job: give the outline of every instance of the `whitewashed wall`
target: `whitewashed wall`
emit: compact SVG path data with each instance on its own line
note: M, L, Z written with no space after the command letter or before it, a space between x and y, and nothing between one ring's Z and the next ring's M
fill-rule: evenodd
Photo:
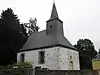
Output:
M27 61L34 62L32 63L36 66L41 66L48 67L50 69L54 69L52 70L58 69L58 62L57 58L58 52L57 51L57 47L51 47L53 48L43 49L35 50L23 52L25 53L25 60ZM38 61L38 52L40 51L43 50L44 51L45 49L45 64L39 64ZM18 62L20 59L20 54L22 53L18 53L17 58L18 56Z
M79 59L79 53L78 52L74 50L68 49L61 47L59 47L59 59L60 65L59 63L60 69L61 70L80 70ZM69 61L73 61L73 68L69 68L72 66L69 65ZM72 59L70 59L70 56L72 56Z
M51 47L53 48L42 49L29 51L23 52L18 53L17 57L17 61L20 61L20 55L21 53L25 53L25 60L28 61L32 62L34 65L35 66L39 66L46 67L53 70L70 70L69 66L68 65L70 60L69 59L70 56L72 56L73 63L74 65L73 66L73 70L79 70L79 56L77 51L71 50L66 48L60 47ZM38 61L38 52L40 51L43 50L44 51L45 49L45 64L39 64Z

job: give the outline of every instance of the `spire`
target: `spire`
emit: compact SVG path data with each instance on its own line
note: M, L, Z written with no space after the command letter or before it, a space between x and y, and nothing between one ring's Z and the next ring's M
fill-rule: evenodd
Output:
M55 4L55 3L54 1L52 11L50 19L57 18L59 18L58 15Z

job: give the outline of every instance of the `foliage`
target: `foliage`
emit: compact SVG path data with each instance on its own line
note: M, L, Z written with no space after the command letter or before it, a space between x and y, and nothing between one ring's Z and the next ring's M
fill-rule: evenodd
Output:
M9 27L14 30L20 31L20 23L18 18L17 15L14 14L12 9L10 8L8 8L8 9L2 12L1 15L1 21L2 25ZM19 24L19 25L18 26L18 24Z
M32 33L37 32L38 32L39 28L37 25L37 19L35 18L36 19L30 18L29 21L29 23L24 23L25 28L27 31L28 36L30 36Z
M11 8L8 8L8 9L2 12L1 15L1 26L3 26L2 30L3 28L3 31L6 27L12 31L17 34L24 35L24 33L22 32L24 32L23 28L23 24L20 24L19 20L17 16L17 14L16 16ZM9 34L10 34L10 33L9 32Z
M18 62L17 64L18 68L32 68L33 66L31 62L30 62L24 61L26 62Z
M3 75L24 75L24 73L27 75L31 70L32 72L33 66L31 62L26 62L28 61L24 62L21 62L10 65L5 66L1 66L0 70L0 74L3 73Z
M24 61L26 62L19 62L14 64L10 64L6 66L0 66L0 69L6 69L19 68L33 68L33 66L31 62Z
M2 11L1 15L0 16L0 65L6 65L10 64L15 63L17 59L17 55L16 52L22 48L22 47L27 40L30 35L35 32L38 32L39 27L37 25L37 21L35 17L35 19L31 19L30 18L29 23L27 23L21 24L19 19L17 18L19 17L15 14L14 13L12 9L11 8L7 8L9 9Z
M94 47L93 43L88 39L79 39L77 42L77 44L73 46L79 51L80 67L82 69L92 69L92 64L91 60L96 56L97 52Z
M24 24L21 24L21 32L23 35L24 36L28 37L27 29L25 28Z
M2 11L0 21L0 65L4 65L11 64L15 62L16 62L16 51L18 51L23 45L26 41L27 40L27 36L24 35L25 31L23 30L22 29L22 25L21 25L19 20L17 16L17 14L16 16L11 8L7 8L9 9Z

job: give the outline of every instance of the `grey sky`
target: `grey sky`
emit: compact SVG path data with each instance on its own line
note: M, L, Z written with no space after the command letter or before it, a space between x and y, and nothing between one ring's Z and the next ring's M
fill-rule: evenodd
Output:
M100 46L99 47L100 41L100 33L99 35L100 29L100 0L56 0L55 4L56 4L57 9L59 17L64 23L64 33L67 39L74 45L77 41L78 39L82 39L87 38L91 40L95 45L96 49L98 50ZM40 26L40 30L44 30L46 27L46 22L49 18L51 14L52 4L53 6L53 0L0 0L0 12L1 14L2 10L4 10L8 8L9 7L13 9L15 13L16 14L17 14L22 23L23 22L28 22L29 18L32 17L36 17L38 22L37 21L39 28Z

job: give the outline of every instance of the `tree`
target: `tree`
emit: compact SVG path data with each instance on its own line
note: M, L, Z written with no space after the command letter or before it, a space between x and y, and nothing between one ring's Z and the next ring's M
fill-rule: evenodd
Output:
M28 37L27 30L24 25L25 24L21 24L21 31L22 35Z
M31 36L32 33L37 32L38 32L39 28L37 25L37 19L35 18L36 19L30 18L29 21L29 23L24 23L24 27L27 31L28 36Z
M22 48L22 47L27 40L30 35L35 32L38 32L39 27L37 25L37 21L35 17L35 19L31 19L30 18L29 23L27 23L21 24L19 18L18 20L17 14L16 16L11 8L7 8L9 9L2 11L0 18L0 65L6 65L11 64L17 61L17 54L16 52Z
M20 25L19 27L20 23L19 20L17 16L17 15L14 14L12 9L10 8L8 8L8 9L2 12L1 15L1 20L5 27L6 26L9 28L13 29L15 31L20 31Z
M82 69L92 69L92 61L91 60L96 56L97 52L94 47L93 43L88 39L79 39L77 42L77 44L73 46L79 51L80 67Z
M13 63L11 62L16 62L17 56L16 51L18 51L23 45L27 39L27 38L28 37L24 36L24 32L26 31L22 30L22 25L21 25L19 20L17 16L17 14L16 16L11 8L6 9L8 10L2 11L0 21L0 65L5 65Z

